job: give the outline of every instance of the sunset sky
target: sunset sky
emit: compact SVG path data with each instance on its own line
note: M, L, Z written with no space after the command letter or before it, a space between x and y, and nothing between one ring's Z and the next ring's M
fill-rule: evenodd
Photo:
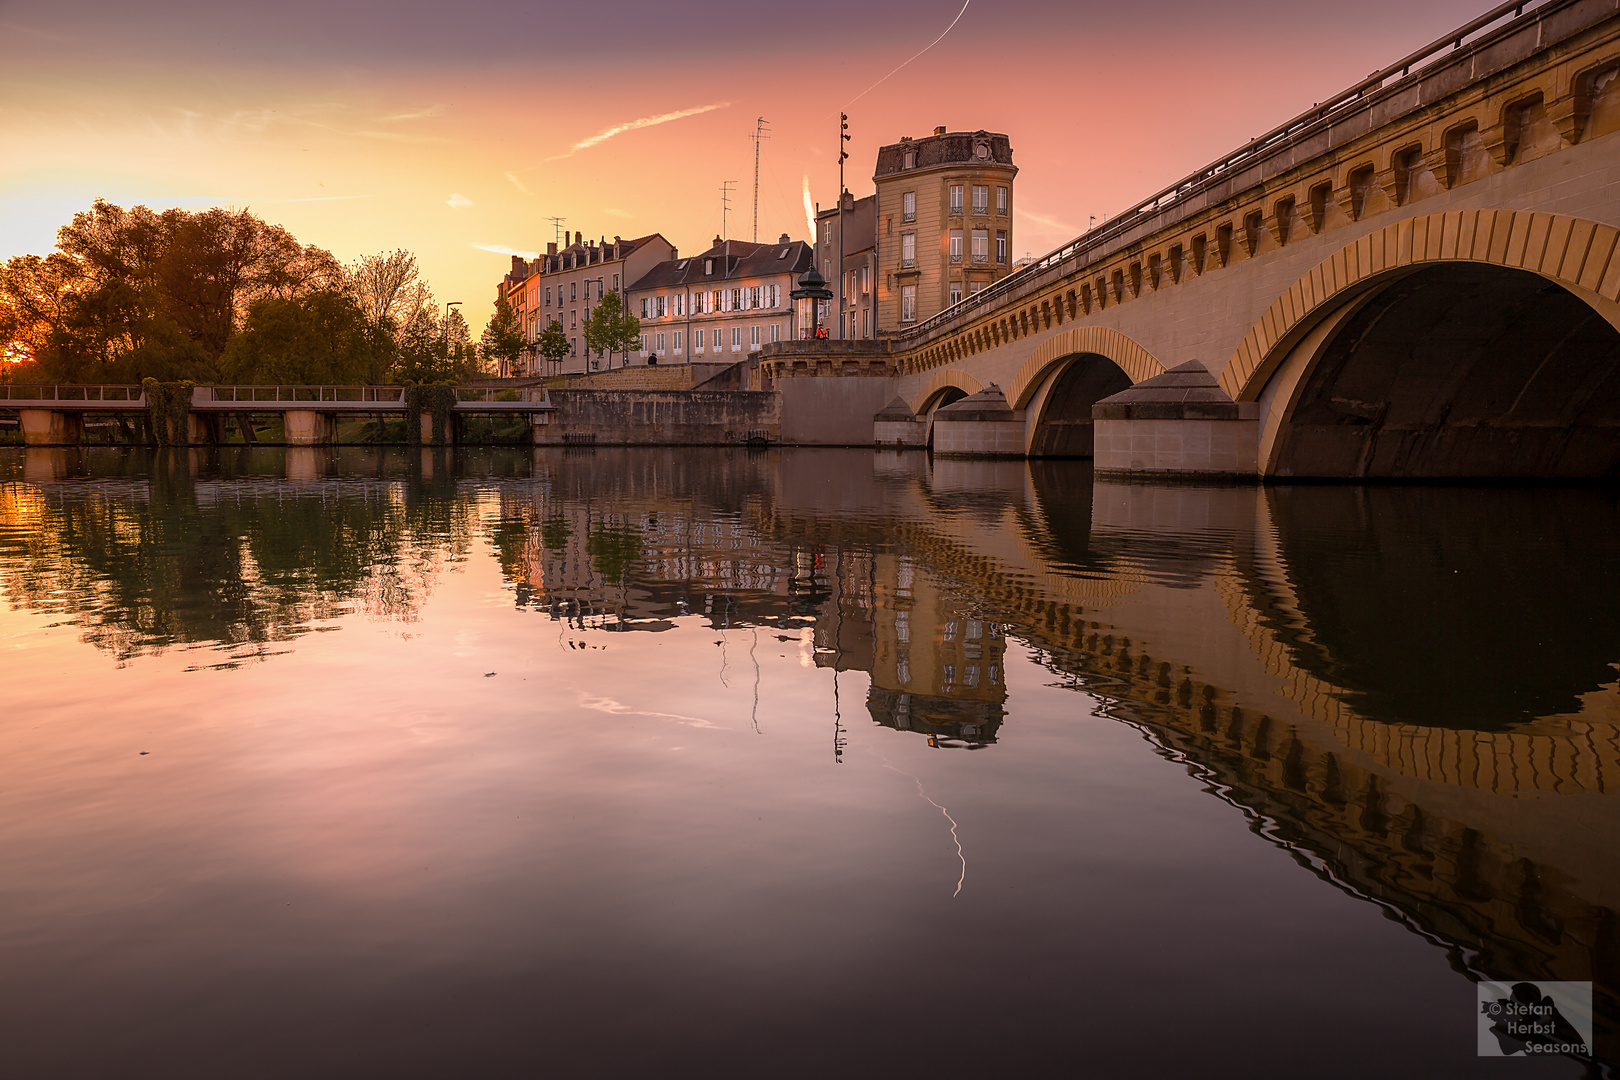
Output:
M0 257L51 250L56 228L96 198L155 207L245 206L344 259L399 247L415 251L439 301L462 300L475 330L486 320L510 253L544 249L557 215L590 238L663 233L686 254L702 250L721 229L721 182L735 180L727 235L747 240L752 233L753 127L762 115L773 129L762 151L759 236L807 236L804 185L824 204L836 197L836 114L847 105L853 137L847 180L855 195L869 194L876 147L939 126L1007 132L1018 166L1015 253L1041 254L1111 214L1486 10L1481 0L1368 0L1349 6L1256 0L1113 3L1002 0L895 0L885 3L562 3L281 0L275 3L0 0ZM874 88L867 89L936 38L961 13L959 21L937 45Z

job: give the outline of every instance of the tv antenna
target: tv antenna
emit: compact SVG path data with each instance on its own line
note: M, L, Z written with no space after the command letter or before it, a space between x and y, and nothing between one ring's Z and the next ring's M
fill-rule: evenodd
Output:
M753 206L753 219L752 242L758 243L758 220L760 165L760 141L770 138L768 122L765 118L759 117L756 121L756 131L749 136L755 143L755 148Z
M737 180L727 180L722 183L720 190L722 197L722 219L721 238L725 240L727 233L727 215L729 211L729 199L732 185L736 184Z
M558 242L560 246L566 246L560 244L561 238L561 232L560 227L562 222L566 221L566 217L560 216L554 216L544 219L553 223L554 227L554 242Z

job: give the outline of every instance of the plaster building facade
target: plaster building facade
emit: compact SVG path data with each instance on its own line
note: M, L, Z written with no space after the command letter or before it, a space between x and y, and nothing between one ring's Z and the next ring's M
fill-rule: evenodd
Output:
M876 189L877 325L883 331L899 331L925 320L1012 272L1014 166L1008 136L985 131L951 132L938 126L931 137L905 138L879 149L874 179Z
M823 314L822 325L828 328L830 337L841 340L873 338L876 330L877 230L877 195L857 199L846 190L840 206L817 210L816 264L835 296Z
M534 375L583 373L610 369L614 358L592 353L585 346L584 325L591 311L608 291L624 292L628 284L647 274L656 264L677 258L677 249L659 233L628 240L617 237L610 241L585 242L582 233L574 232L571 243L559 250L557 243L547 244L547 253L533 260L513 259L513 268L504 281L507 300L518 317L528 346L515 374ZM549 370L533 344L554 318L559 322L572 347L569 355Z
M790 295L798 276L814 263L811 245L782 235L774 245L716 238L710 249L691 258L668 257L631 282L627 295L630 312L642 321L642 347L631 363L743 360L769 342L791 340L797 336L796 318Z

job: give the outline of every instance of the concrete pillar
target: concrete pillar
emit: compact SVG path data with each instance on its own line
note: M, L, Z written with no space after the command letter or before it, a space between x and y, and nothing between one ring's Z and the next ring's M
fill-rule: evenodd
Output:
M26 446L57 446L78 445L82 439L82 414L45 409L19 409L20 425Z
M326 414L312 410L287 410L284 414L284 441L290 446L320 445L330 441L331 433L330 419Z
M873 416L873 441L875 446L890 448L925 448L927 439L927 425L925 419L915 414L902 398L896 396L881 410Z
M1012 409L998 386L993 383L977 393L934 412L933 445L936 456L992 457L1023 457L1025 453L1025 415Z
M446 417L445 441L441 444L436 444L433 440L433 416L431 411L425 409L420 415L420 437L422 445L453 445L458 441L458 427L459 419L456 413L452 413Z
M1155 475L1253 479L1258 477L1259 403L1233 401L1200 362L1191 361L1098 402L1092 410L1096 430L1094 467L1098 475Z

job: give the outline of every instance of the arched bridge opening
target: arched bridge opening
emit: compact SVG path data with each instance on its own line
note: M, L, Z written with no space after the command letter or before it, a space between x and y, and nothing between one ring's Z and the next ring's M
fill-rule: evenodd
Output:
M1134 383L1131 376L1112 360L1099 354L1082 354L1068 359L1031 400L1030 407L1035 412L1027 452L1029 457L1090 458L1094 456L1094 433L1091 409L1097 401L1128 388Z
M1281 478L1462 478L1473 477L1614 478L1620 475L1620 332L1588 303L1556 283L1526 271L1479 263L1457 263L1416 269L1367 296L1322 345L1306 371L1278 436L1269 472Z
M919 411L919 415L923 416L927 425L927 446L932 449L934 441L934 418L939 409L970 396L967 391L957 385L945 385L926 400Z

